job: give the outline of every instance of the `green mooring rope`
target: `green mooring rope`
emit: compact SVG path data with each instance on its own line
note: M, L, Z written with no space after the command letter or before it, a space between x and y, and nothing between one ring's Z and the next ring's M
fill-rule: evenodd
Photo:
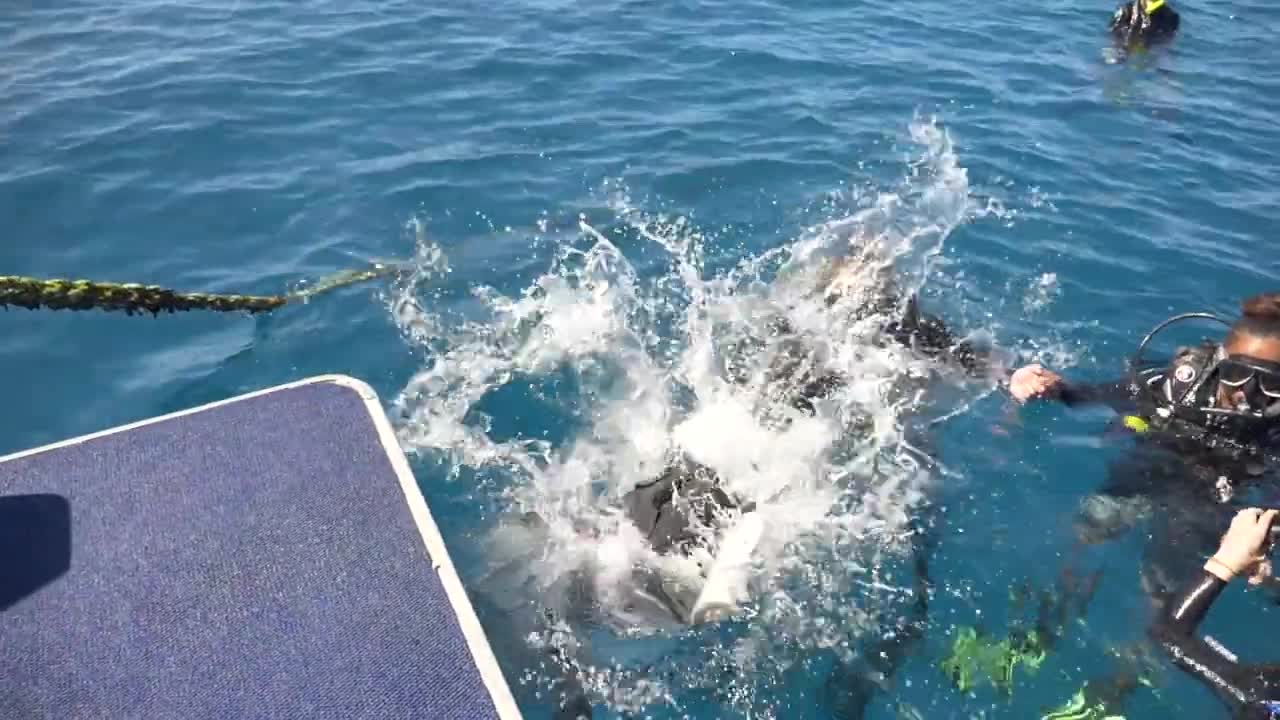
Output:
M201 310L220 312L247 312L251 314L270 312L292 302L300 301L331 290L389 275L400 269L393 265L376 263L368 269L338 273L302 290L278 296L258 296L233 294L183 293L157 286L60 279L43 279L15 276L0 276L0 307L7 308L11 306L30 309L122 311L130 315L144 313L158 314Z

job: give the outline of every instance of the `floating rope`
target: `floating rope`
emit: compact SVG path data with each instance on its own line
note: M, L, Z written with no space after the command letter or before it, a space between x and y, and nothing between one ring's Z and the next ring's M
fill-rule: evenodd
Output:
M307 288L283 295L269 296L199 293L184 293L157 286L60 279L43 279L15 276L0 276L0 307L7 308L12 306L30 309L122 311L129 315L144 313L159 314L203 310L218 312L246 312L252 314L271 312L291 302L302 301L331 290L393 274L401 268L394 265L375 263L372 267L362 270L344 271L328 277Z

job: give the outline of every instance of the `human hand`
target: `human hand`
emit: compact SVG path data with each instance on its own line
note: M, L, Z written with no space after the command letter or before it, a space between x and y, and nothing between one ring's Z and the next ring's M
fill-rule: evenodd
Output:
M1218 552L1206 563L1205 570L1227 582L1239 575L1247 573L1251 575L1250 582L1255 585L1261 582L1269 572L1269 562L1263 551L1268 543L1273 522L1280 512L1274 509L1265 511L1255 508L1251 508L1242 511L1236 515L1223 539Z
M1016 370L1010 378L1009 387L1010 394L1020 403L1024 403L1030 400L1048 397L1060 392L1064 384L1063 378L1058 374L1046 369L1037 363Z

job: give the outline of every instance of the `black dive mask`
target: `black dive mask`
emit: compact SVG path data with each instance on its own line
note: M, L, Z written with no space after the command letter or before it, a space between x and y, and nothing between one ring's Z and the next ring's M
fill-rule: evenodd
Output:
M1280 364L1243 355L1226 355L1221 346L1206 346L1207 351L1188 353L1189 360L1176 362L1171 373L1165 366L1145 361L1144 354L1151 341L1161 332L1172 325L1191 320L1208 320L1231 328L1231 323L1209 313L1188 313L1170 318L1154 328L1139 345L1131 363L1134 384L1151 399L1162 416L1176 415L1238 434L1269 429L1280 421ZM1228 397L1239 398L1243 401L1235 407L1219 407L1219 389Z
M1242 397L1242 404L1233 410L1239 412L1259 415L1270 418L1280 417L1280 363L1254 358L1247 355L1230 355L1219 362L1216 368L1218 388L1229 397Z

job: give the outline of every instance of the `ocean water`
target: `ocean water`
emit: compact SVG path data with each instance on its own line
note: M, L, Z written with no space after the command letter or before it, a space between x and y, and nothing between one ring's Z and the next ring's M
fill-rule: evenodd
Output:
M552 718L564 677L574 677L599 718L836 718L844 684L836 661L854 662L905 613L911 528L924 521L936 543L926 637L868 707L867 718L1030 718L1066 700L1085 682L1139 657L1150 610L1137 582L1143 535L1073 554L1075 510L1118 450L1099 441L1106 415L1044 406L1017 412L991 383L951 377L903 351L868 346L865 327L828 311L811 293L826 258L867 249L955 329L996 344L1012 363L1039 359L1084 380L1114 377L1143 331L1174 312L1205 309L1229 315L1242 295L1277 288L1280 143L1279 9L1262 1L1182 4L1183 32L1170 47L1122 59L1104 35L1110 6L912 1L875 7L837 2L243 2L7 3L0 16L0 274L91 277L207 291L274 293L377 258L406 264L398 279L345 289L266 317L0 313L0 375L11 412L0 421L0 453L36 445L319 373L347 372L372 382L391 414L527 717ZM628 485L655 473L673 444L715 462L738 493L765 504L771 520L744 621L683 631L628 617L619 596L644 548L610 509ZM1036 674L1018 672L1012 693L956 691L938 667L959 627L977 625L999 638L1018 617L1010 588L1051 588L1064 567L1103 572L1095 596ZM856 378L813 417L771 417L762 356L746 355L744 382L729 382L726 366L771 317L786 317L829 364ZM1140 663L1154 686L1133 693L1127 717L1224 717L1212 697L1156 660ZM1264 658L1275 609L1253 595L1234 593L1208 627L1247 658ZM533 544L509 520L536 511L548 528ZM593 611L575 612L587 583Z

